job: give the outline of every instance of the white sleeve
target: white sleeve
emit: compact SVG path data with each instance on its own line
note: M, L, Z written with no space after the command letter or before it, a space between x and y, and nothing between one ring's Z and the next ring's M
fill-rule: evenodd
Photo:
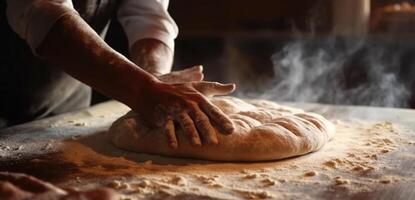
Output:
M34 53L36 54L35 50L37 49L55 22L61 17L70 12L76 12L73 7L72 0L7 0L7 4L6 13L9 24L14 31L22 38L25 39L28 44L31 48Z
M167 10L169 0L123 0L117 14L119 20L127 36L130 48L137 40L148 38L156 39L164 43L172 50L174 50L174 40L178 34L178 27L170 15Z

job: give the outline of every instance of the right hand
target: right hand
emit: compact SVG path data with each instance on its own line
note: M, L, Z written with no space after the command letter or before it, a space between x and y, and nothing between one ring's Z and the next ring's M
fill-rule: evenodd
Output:
M119 195L111 189L103 188L104 187L80 191L66 191L59 188L51 184L35 178L26 174L16 173L0 172L0 196L2 200L15 200L38 199L61 200L114 200L119 199Z
M160 81L156 81L146 87L138 100L136 105L133 109L143 118L145 122L152 126L163 127L168 139L169 145L174 148L177 148L178 144L177 138L174 126L174 122L179 124L184 133L189 139L191 144L197 146L201 146L203 141L207 144L218 144L218 140L215 129L213 128L212 124L223 134L231 134L234 130L234 123L222 111L208 100L205 96L222 95L226 95L234 91L236 85L232 84L222 84L214 82L199 81L180 83L168 83Z

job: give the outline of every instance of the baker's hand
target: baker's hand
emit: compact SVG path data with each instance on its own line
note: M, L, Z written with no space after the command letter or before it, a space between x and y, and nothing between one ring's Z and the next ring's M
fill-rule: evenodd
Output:
M0 172L0 196L2 200L20 200L33 199L64 200L115 200L120 198L116 193L109 189L104 188L100 188L92 189L84 191L74 191L68 192L56 187L51 184L40 180L28 175L17 173Z
M203 68L200 64L199 66L196 66L189 68L183 70L170 72L170 73L159 76L158 77L161 81L169 83L179 83L197 81L202 81L204 77L203 72Z
M173 121L178 124L189 139L191 144L197 146L201 146L203 141L208 144L218 144L218 140L215 129L213 128L212 124L223 134L231 134L234 130L234 124L222 111L208 100L205 96L224 95L231 93L235 88L235 84L222 84L214 82L209 82L201 81L197 82L177 83L172 84L159 81L145 87L145 91L139 99L134 109L148 124L159 127L163 127L169 143L171 147L176 148L178 144Z

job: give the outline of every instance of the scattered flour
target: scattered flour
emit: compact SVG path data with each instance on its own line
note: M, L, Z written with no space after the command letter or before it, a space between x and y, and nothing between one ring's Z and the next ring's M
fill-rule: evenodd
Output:
M98 134L85 137L73 137L62 143L50 141L41 149L52 149L57 148L56 160L76 166L76 172L70 172L73 179L58 184L62 186L88 188L98 186L104 186L112 188L122 194L124 199L205 199L256 199L314 199L329 189L350 195L373 191L382 187L387 187L415 180L410 176L399 171L400 162L391 159L401 156L414 156L410 154L405 154L405 149L414 145L413 140L400 126L388 122L374 123L359 121L348 122L344 121L336 121L337 131L335 138L319 151L304 156L272 162L256 163L220 163L196 160L170 158L143 154L132 153L115 148L105 138L105 134ZM0 146L0 152L18 151L27 147L23 146ZM74 120L72 124L78 123Z

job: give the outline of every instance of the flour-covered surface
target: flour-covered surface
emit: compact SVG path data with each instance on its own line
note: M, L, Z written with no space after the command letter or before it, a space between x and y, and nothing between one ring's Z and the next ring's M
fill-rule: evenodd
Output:
M316 105L297 105L298 107L327 116L336 124L337 132L335 138L319 151L303 156L274 162L256 163L222 163L183 159L178 159L127 152L116 148L106 139L106 131L111 122L126 112L127 108L118 103L110 102L79 112L18 126L0 131L0 170L24 172L65 187L87 188L97 186L105 186L113 188L124 195L124 199L316 199L415 199L415 130L415 111L408 110L362 107L343 107Z

